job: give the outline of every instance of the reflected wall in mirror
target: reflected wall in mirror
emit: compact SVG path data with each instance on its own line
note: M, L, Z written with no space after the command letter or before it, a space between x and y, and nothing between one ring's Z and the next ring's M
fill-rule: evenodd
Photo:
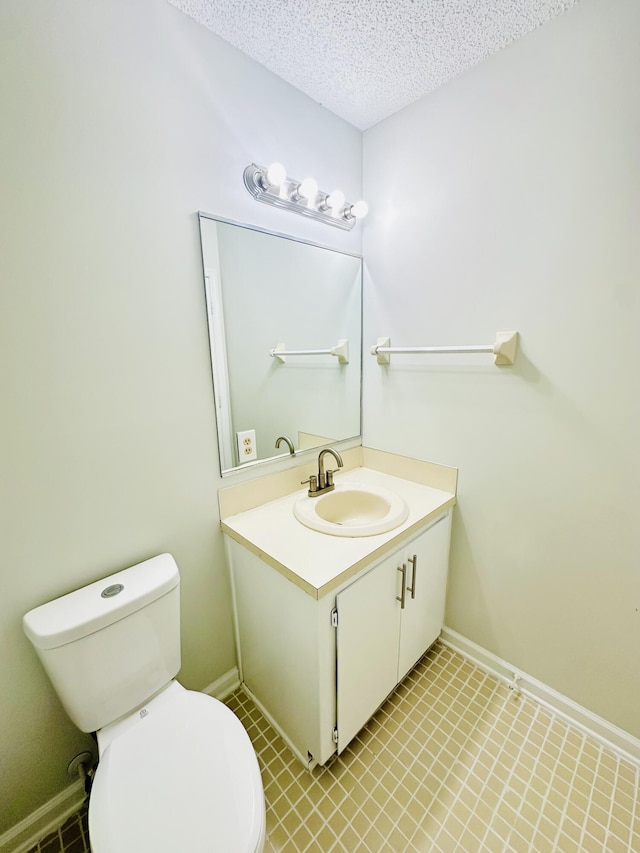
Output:
M280 436L288 437L297 451L361 435L362 258L200 213L200 226L221 469L223 474L251 462L288 454L290 449L283 440L278 450L275 443ZM272 356L271 351L283 344L286 351L331 350L340 342L348 340L348 360L326 353Z

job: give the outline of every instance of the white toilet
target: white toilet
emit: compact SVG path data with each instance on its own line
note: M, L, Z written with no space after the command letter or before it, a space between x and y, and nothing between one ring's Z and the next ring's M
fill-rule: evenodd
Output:
M180 667L179 573L173 557L165 553L34 609L25 615L23 624L69 716L83 732L97 732L99 759L89 802L89 834L93 853L166 853L206 851L225 853L262 853L265 835L265 808L262 782L256 755L244 727L230 709L210 696L183 688L174 678Z

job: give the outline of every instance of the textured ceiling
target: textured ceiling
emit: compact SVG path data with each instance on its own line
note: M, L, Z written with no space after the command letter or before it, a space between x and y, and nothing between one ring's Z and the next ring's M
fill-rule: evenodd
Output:
M169 0L172 4L341 117L363 130L412 102L574 5L579 0Z

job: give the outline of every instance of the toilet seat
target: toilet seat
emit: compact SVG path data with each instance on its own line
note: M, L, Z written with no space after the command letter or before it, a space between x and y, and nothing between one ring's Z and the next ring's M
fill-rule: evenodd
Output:
M204 694L186 690L175 681L166 690L118 724L118 729L108 737L96 772L89 805L89 833L93 853L175 853L181 851L221 851L228 853L255 853L262 850L265 832L265 811L263 787L256 755L245 729L232 711L220 702Z

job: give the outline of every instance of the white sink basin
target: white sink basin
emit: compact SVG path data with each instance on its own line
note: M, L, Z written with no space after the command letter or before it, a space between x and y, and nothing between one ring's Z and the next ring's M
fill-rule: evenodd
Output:
M334 490L318 497L301 496L294 505L293 510L296 519L306 526L319 532L335 536L350 537L370 536L390 531L402 524L407 518L409 510L404 500L396 494L383 488L366 486L355 484L339 484Z

